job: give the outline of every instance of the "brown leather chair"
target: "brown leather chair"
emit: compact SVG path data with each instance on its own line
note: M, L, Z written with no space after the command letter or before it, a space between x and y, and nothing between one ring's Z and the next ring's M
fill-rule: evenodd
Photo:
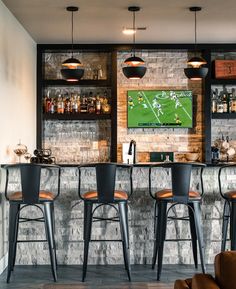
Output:
M236 289L236 251L226 251L219 254L215 256L215 278L208 274L196 274L192 279L180 280L175 281L174 289L190 289L188 288L195 289Z

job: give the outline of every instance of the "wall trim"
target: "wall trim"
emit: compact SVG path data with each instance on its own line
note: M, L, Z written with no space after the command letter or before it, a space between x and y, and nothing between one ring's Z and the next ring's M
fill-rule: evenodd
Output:
M2 272L6 269L8 261L8 253L6 253L0 260L0 274L2 274Z

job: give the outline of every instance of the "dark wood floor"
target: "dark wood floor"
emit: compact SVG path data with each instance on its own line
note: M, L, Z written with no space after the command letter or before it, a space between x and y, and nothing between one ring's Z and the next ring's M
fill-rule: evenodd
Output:
M176 279L183 279L191 277L195 273L200 272L200 270L195 270L193 265L164 265L163 268L162 277L160 282L156 282L156 270L152 270L150 265L136 265L132 266L132 282L128 282L126 272L123 266L112 265L106 266L94 266L90 265L88 268L86 282L81 283L82 270L82 266L58 266L58 282L54 283L52 279L50 267L48 266L39 266L35 267L31 266L16 266L9 284L6 284L6 270L0 277L0 288L3 289L102 289L152 289L169 289L173 288L173 284ZM213 266L208 266L207 269L208 273L213 273Z

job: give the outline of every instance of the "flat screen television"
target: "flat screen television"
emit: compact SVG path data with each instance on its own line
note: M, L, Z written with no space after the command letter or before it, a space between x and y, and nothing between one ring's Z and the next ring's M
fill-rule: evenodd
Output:
M127 124L128 128L192 128L193 124L193 104L192 91L188 90L128 90L127 95L127 109L128 113L127 118Z

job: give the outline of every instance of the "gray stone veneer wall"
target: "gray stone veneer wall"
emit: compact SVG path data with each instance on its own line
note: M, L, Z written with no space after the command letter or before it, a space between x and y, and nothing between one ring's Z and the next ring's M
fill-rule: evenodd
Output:
M79 200L77 193L78 178L76 167L65 167L62 169L61 186L61 194L55 202L56 226L56 237L58 260L59 264L81 264L83 259L83 205ZM140 168L134 168L133 180L134 182L134 192L129 202L129 216L130 238L131 260L132 264L151 264L153 245L153 218L154 200L149 196L148 189L148 168ZM204 184L205 192L202 205L202 212L205 249L206 263L213 263L214 256L220 251L221 223L220 217L222 216L223 204L218 191L217 178L218 168L206 168L204 175ZM115 242L97 242L91 243L89 255L89 264L123 264L122 248L121 243ZM49 257L47 243L18 243L17 260L17 264L49 264ZM177 242L165 242L164 263L173 264L180 263L193 263L191 247L191 242L185 241ZM100 239L109 238L107 239L119 238L119 224L103 223L98 222L93 225L92 238ZM19 239L28 239L32 238L41 239L45 239L43 224L36 223L28 224L24 223L20 225L19 234ZM190 235L188 222L184 223L180 221L177 223L172 221L168 223L167 238L181 237L187 239ZM155 186L162 187L167 186L167 175L162 173L155 182ZM87 171L83 178L85 183L89 184L93 183L93 173ZM127 186L127 181L124 177L119 183L117 188L121 189ZM27 208L25 214L33 216L35 214L34 209ZM192 184L198 189L198 185L196 180L199 175L195 175ZM180 206L175 209L179 214L184 214L184 210ZM103 210L103 213L110 214L114 213L110 210Z

